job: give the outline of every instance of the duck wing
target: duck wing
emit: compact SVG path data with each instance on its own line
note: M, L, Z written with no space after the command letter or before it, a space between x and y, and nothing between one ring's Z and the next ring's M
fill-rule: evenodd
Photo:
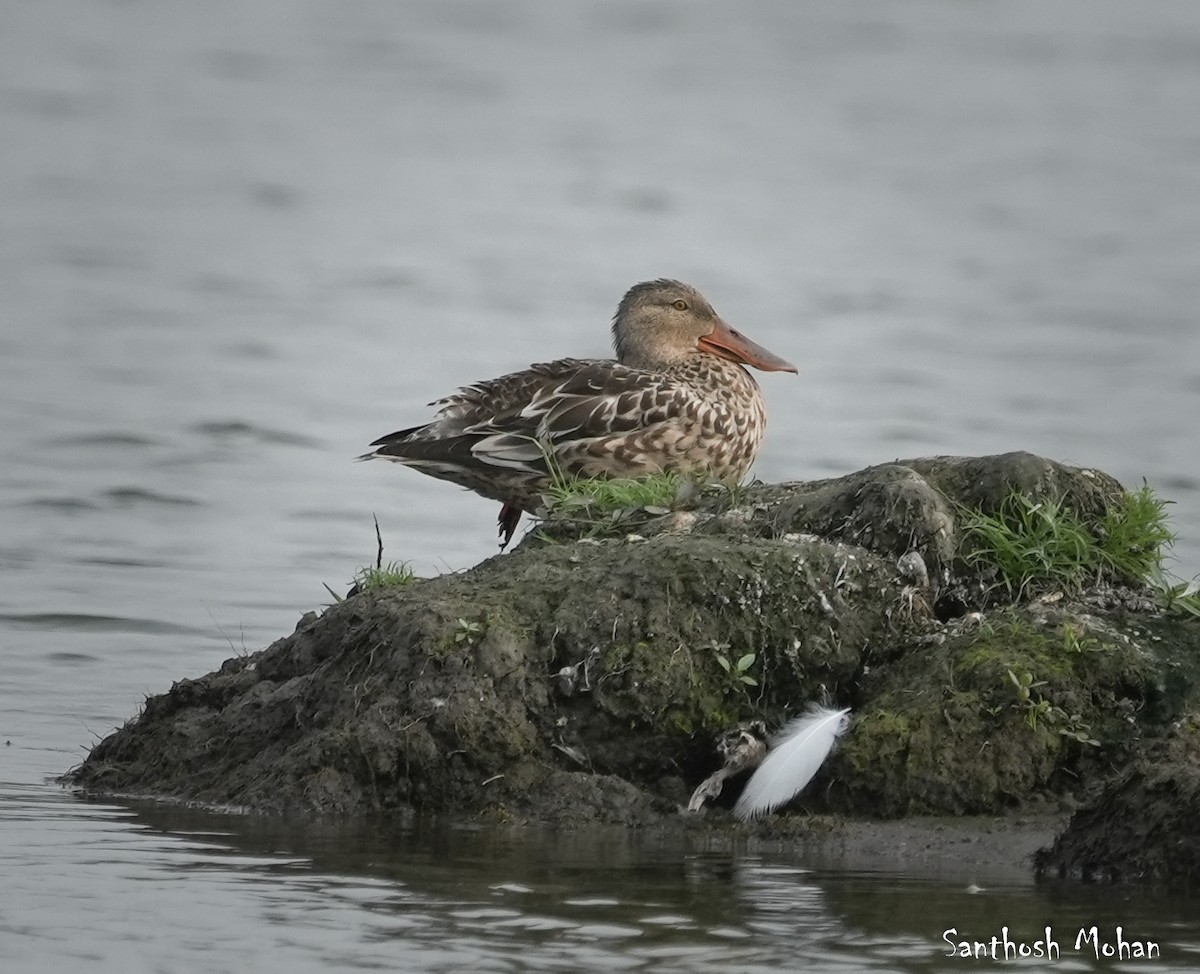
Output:
M424 463L453 464L463 468L506 468L512 471L545 476L549 471L548 456L559 462L587 453L589 445L647 431L649 427L692 415L699 404L694 391L667 376L625 366L610 360L562 359L465 387L431 405L440 407L433 422L380 437L371 456L387 457L420 465Z

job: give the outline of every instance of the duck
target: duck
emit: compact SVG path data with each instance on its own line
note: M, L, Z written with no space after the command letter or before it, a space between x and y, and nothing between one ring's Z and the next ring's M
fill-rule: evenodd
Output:
M746 366L765 372L797 372L796 367L728 326L698 289L676 280L663 278L634 284L619 302L612 325L615 359L562 358L465 386L429 405L437 409L430 421L379 437L359 459L391 460L502 503L498 520L502 551L511 541L522 515L544 511L543 495L556 476L572 478L632 478L669 471L698 480L739 483L748 472L762 442L767 418L762 392Z

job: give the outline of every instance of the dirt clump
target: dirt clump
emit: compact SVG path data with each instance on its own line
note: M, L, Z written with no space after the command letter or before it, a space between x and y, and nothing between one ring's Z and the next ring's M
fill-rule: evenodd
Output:
M1123 495L1119 483L1104 474L1018 453L995 457L906 459L814 483L759 485L697 498L685 511L641 511L604 523L546 522L511 553L489 559L467 572L365 591L301 620L291 635L148 699L142 713L98 744L67 780L94 794L155 796L277 813L341 815L428 811L507 821L641 825L677 814L694 787L715 769L720 735L747 721L776 726L815 699L853 708L852 727L803 800L806 809L852 816L987 815L1060 810L1104 796L1102 808L1132 810L1158 794L1194 800L1197 779L1178 762L1166 779L1150 769L1117 774L1192 711L1195 648L1184 629L1172 632L1146 595L1101 574L1080 592L1004 595L984 565L964 559L963 510L997 511L1013 492L1057 499L1096 524ZM1176 834L1185 823L1164 813L1162 828ZM1087 858L1063 851L1044 866Z

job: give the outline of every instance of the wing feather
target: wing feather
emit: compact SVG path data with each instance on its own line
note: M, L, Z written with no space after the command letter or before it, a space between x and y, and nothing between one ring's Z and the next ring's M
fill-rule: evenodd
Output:
M573 451L586 453L588 441L601 441L676 423L690 425L702 404L697 396L686 384L661 375L603 360L562 359L464 387L430 405L438 407L433 420L426 425L403 430L376 441L373 455L411 462L447 460L476 469L495 467L542 475L549 472L545 457L569 446Z

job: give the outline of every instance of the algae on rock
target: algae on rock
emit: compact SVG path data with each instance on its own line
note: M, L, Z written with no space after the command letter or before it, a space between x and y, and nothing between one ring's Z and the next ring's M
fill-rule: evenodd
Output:
M960 510L997 511L1012 493L1059 499L1085 521L1098 524L1122 495L1121 485L1106 475L1019 453L995 457L906 459L815 483L754 485L718 496L699 491L690 510L617 519L606 529L582 531L576 520L546 522L511 553L489 559L468 572L368 590L302 620L293 635L149 700L142 714L96 746L70 779L92 792L149 794L278 812L346 813L403 810L577 821L642 822L676 810L717 763L713 743L731 727L754 718L774 724L821 696L853 710L853 724L805 805L863 814L1000 812L1099 789L1108 763L1179 714L1193 681L1167 645L1144 636L1156 613L1146 599L1110 587L1102 574L1082 599L1002 604L986 566L963 559ZM753 654L753 683L735 679L727 662Z

